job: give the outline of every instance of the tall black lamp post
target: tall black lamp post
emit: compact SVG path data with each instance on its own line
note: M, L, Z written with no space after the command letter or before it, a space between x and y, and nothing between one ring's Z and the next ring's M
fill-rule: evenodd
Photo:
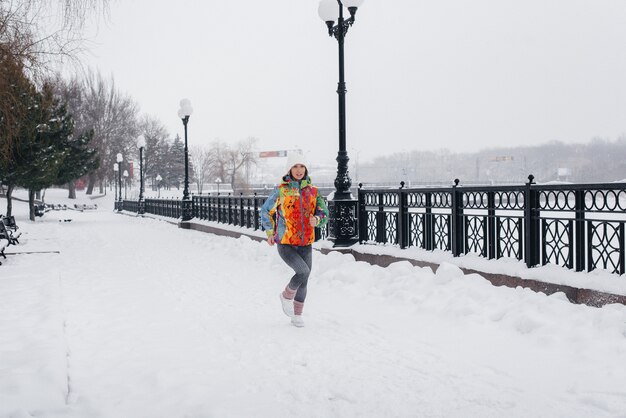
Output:
M114 168L114 178L113 182L115 185L115 195L114 210L117 210L118 208L118 183L115 177L117 177L117 172L119 171L119 167L118 163L114 163L113 170Z
M348 171L348 164L349 160L346 148L346 118L345 105L346 87L344 75L344 40L348 30L355 23L355 13L364 0L322 0L319 4L318 13L327 26L329 36L333 36L337 39L339 47L339 79L337 91L338 95L339 125L339 148L336 160L338 165L336 178L334 182L335 190L333 198L329 201L330 221L330 239L336 247L349 246L358 242L357 211L358 202L352 195L350 189L352 184ZM344 7L348 9L351 17L344 19Z
M122 165L123 157L121 153L118 153L116 157L117 162L118 166L118 182L119 198L118 209L120 212L123 208L122 193L122 184L121 180L122 170Z
M187 126L189 118L193 112L193 109L190 103L189 99L182 99L180 102L180 106L178 113L179 118L183 121L185 142L184 147L185 169L184 187L182 205L182 221L188 221L192 219L192 202L190 198L189 187L188 162L188 151L187 130Z
M143 194L144 190L144 184L143 161L143 151L146 145L146 141L144 135L139 135L137 139L137 145L139 149L140 157L140 188L138 206L138 215L143 215L145 212L145 203Z

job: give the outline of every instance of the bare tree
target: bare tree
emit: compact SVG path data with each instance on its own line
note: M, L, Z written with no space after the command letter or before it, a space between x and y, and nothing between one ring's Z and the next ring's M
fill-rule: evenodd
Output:
M99 73L89 72L87 76L83 81L83 97L79 111L84 124L94 130L94 137L92 141L92 146L97 149L101 164L100 168L89 175L89 181L86 193L92 195L94 186L99 182L100 191L102 194L104 186L103 181L111 174L117 153L122 153L124 160L123 164L127 164L130 155L136 154L136 138L139 132L138 121L138 107L131 97L123 94L117 90L113 78L106 80Z
M211 174L226 180L236 189L245 189L249 186L248 173L251 165L257 164L257 154L254 150L258 139L250 137L245 140L239 141L233 148L227 144L219 142L213 143L210 152L210 158Z
M194 175L193 180L196 184L198 193L203 194L203 186L207 181L211 172L211 152L204 147L199 145L191 146L190 153L190 160L193 170Z
M19 136L16 123L28 112L20 106L19 97L14 97L11 83L20 73L35 83L47 74L55 61L75 59L80 52L82 30L87 17L108 13L108 0L0 0L0 161L8 158ZM45 17L57 10L60 20L55 26Z

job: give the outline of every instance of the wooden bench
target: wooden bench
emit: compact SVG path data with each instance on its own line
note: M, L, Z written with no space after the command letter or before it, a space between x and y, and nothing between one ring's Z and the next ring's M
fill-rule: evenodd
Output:
M1 238L0 239L0 256L1 256L6 259L6 256L4 252L5 248L9 245L9 241L5 239ZM0 262L0 265L2 265L2 262Z
M97 210L98 207L97 204L92 204L94 205L88 204L74 204L74 209L82 212L86 210Z
M9 245L14 245L19 243L19 238L21 235L21 231L18 231L19 227L16 225L15 220L13 216L8 217L0 215L0 239L5 239L9 241Z
M18 227L15 223L14 217L5 217L0 214L0 255L6 260L5 249L10 245L19 243L18 239L21 235L21 231L17 231ZM2 264L0 261L0 265Z
M45 213L51 210L51 206L43 203L39 203L34 205L34 215L38 217L42 217Z

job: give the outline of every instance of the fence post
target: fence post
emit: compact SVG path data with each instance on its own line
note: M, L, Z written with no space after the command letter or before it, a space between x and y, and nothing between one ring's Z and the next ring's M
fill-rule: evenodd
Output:
M497 246L496 239L496 225L495 202L495 192L491 190L487 192L487 223L486 227L487 229L486 233L487 241L487 255L488 259L495 259Z
M425 203L424 226L424 249L429 250L434 250L434 228L432 210L432 192L425 192Z
M217 196L217 221L218 223L222 223L224 218L223 207L224 201L223 203L223 198L219 193Z
M359 187L357 191L358 203L358 215L359 237L359 242L362 243L367 241L367 223L368 223L366 207L365 202L365 192L362 190L363 184L359 182Z
M575 271L585 271L585 246L586 242L585 237L585 190L576 190L575 195L575 262Z
M382 192L377 193L378 201L378 210L376 214L377 223L376 234L376 242L381 243L386 243L385 224L384 198L384 193Z
M458 190L459 179L458 178L454 180L454 184L452 187L451 224L451 250L454 257L457 257L461 255L463 251L463 199L462 192Z
M214 197L212 197L210 192L207 197L208 201L207 214L207 219L210 221L214 221L215 216L213 204L214 200Z
M539 206L538 191L531 188L534 183L534 177L532 174L528 176L528 182L526 185L524 200L524 216L525 232L524 230L525 242L524 244L525 252L524 256L527 267L532 267L539 264L540 235Z
M401 249L404 249L408 247L408 241L409 234L408 225L407 192L404 188L405 182L401 180L401 186L399 192L398 222L397 223L397 235L398 243Z
M243 194L244 193L240 192L239 203L240 204L239 207L240 212L239 213L239 226L246 226L244 219L245 214L244 211L244 203Z
M255 191L254 196L254 230L258 230L259 228L259 210L257 198L257 194Z
M233 225L232 206L232 198L229 192L228 197L228 210L227 215L228 223L229 225Z

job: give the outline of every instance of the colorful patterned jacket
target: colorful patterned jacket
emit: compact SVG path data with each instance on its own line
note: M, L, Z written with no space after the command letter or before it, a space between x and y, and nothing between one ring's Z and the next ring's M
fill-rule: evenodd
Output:
M328 209L323 198L316 187L311 185L311 180L308 176L299 182L286 176L281 184L273 190L261 208L261 222L269 238L273 235L276 243L300 246L306 246L312 244L315 238L314 228L309 221L309 216L314 215L317 220L317 226L324 226L328 220Z

